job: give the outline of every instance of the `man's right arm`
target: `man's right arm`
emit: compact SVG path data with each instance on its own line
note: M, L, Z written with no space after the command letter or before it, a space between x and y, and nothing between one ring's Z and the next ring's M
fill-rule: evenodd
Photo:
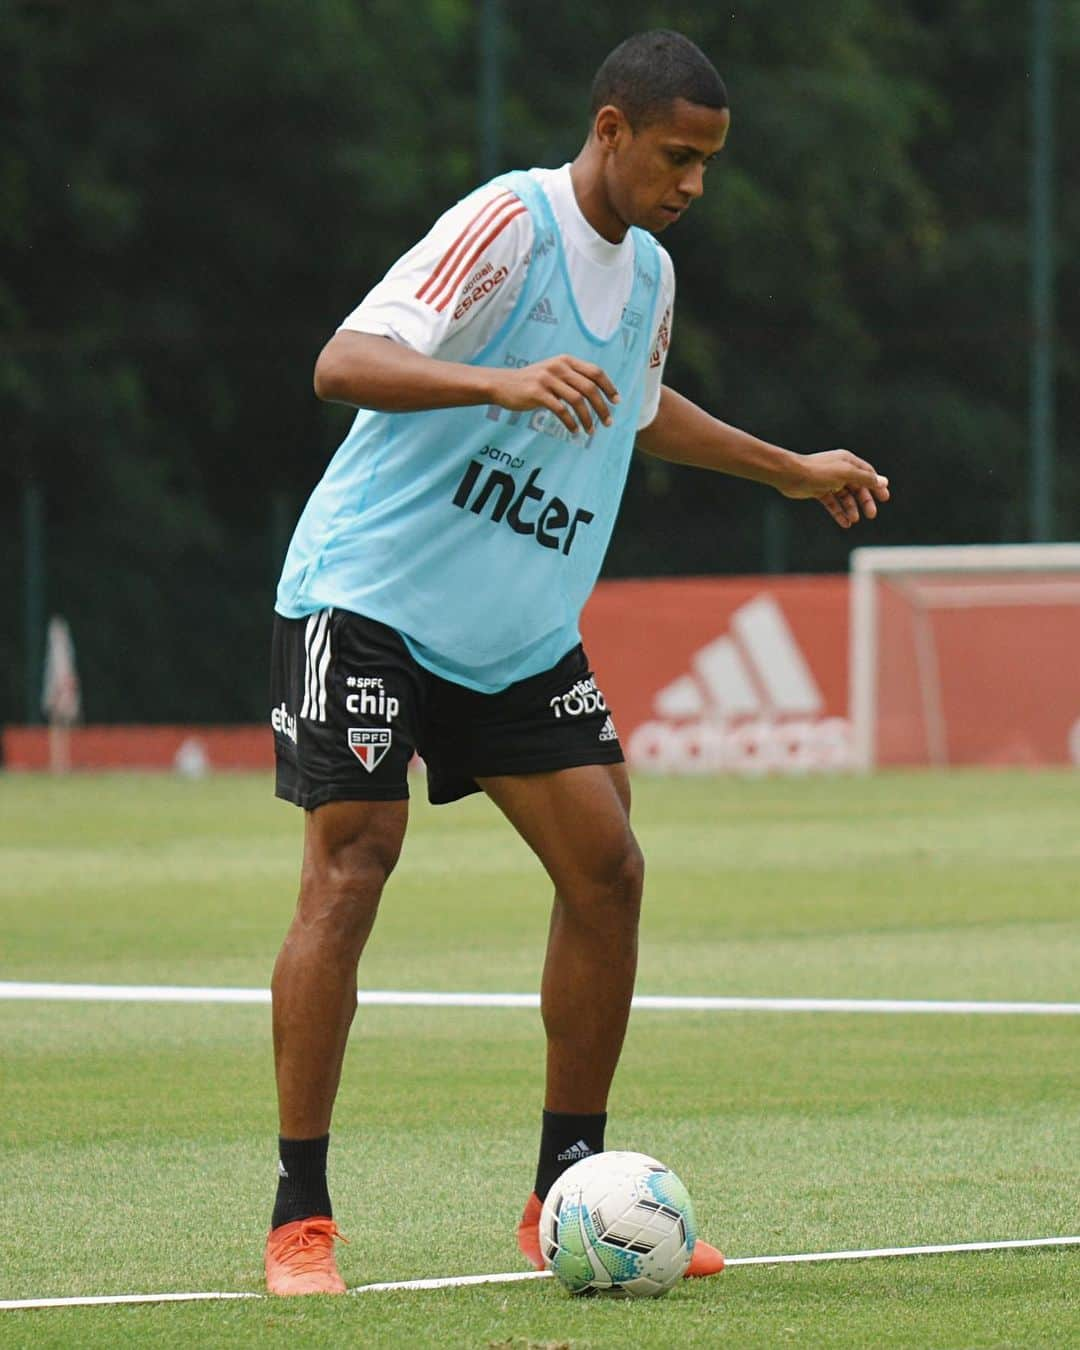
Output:
M605 425L612 424L608 403L618 401L618 392L600 367L569 355L558 356L517 369L491 368L433 358L385 337L343 329L336 332L320 353L314 372L314 390L320 399L391 413L491 404L516 412L545 408L555 413L572 434L581 429L591 435L594 415Z
M427 356L389 338L342 329L329 340L317 359L314 374L314 390L319 399L387 412L407 412L481 404L495 401L490 377L499 372Z

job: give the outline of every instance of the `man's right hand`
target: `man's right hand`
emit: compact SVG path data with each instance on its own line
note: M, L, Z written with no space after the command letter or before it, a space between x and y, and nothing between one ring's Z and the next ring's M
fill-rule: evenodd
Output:
M607 374L597 365L570 355L561 355L515 369L485 367L446 361L417 352L390 338L340 329L325 346L315 366L315 391L319 398L389 413L402 413L463 406L497 405L511 411L522 412L544 408L555 414L571 434L592 434L597 418L603 425L612 425L610 406L620 398Z
M596 418L605 426L612 426L610 405L619 401L618 393L608 376L599 366L570 355L561 355L515 369L492 370L493 403L510 411L529 411L545 407L557 416L572 434L592 434Z

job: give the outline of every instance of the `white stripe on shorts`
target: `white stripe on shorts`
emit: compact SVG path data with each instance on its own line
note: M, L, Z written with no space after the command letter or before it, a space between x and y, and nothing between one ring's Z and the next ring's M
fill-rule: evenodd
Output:
M333 611L329 609L326 612L327 620L324 643L317 673L318 721L322 723L326 722L327 687L326 682L327 672L331 657L331 641L329 621Z
M325 721L325 688L323 688L320 708L320 677L324 681L329 658L328 623L330 611L326 609L309 616L305 631L305 694L300 716L313 720ZM325 654L322 649L325 641Z
M305 686L303 703L299 713L301 717L305 718L309 715L310 695L311 641L320 615L316 613L309 616L305 628L305 663L304 682Z

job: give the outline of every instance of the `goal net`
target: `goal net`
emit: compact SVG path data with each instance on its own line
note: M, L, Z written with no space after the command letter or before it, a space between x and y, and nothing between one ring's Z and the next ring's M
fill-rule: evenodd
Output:
M857 548L851 555L850 620L850 695L854 761L862 769L893 765L1034 764L1080 764L1080 544Z

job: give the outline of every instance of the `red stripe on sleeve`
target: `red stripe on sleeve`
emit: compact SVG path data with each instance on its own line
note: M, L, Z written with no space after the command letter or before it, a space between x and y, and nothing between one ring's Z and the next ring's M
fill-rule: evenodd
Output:
M514 219L526 212L527 207L516 198L517 206L498 221L494 229L485 237L465 263L454 272L454 277L443 299L435 307L440 314L447 306L465 277L494 240L507 226ZM439 289L440 294L445 287L445 283ZM428 303L434 303L434 295Z
M511 199L518 200L509 190L504 190L486 204L472 217L458 236L446 251L426 281L416 293L416 299L424 299L425 294L436 281L460 249L468 248L470 240L465 237L483 228L492 214Z
M474 250L477 244L492 227L509 218L509 214L518 214L523 208L523 204L515 194L507 194L468 233L457 249L449 267L437 284L426 296L426 302L438 309L447 302L463 281L465 272L472 267L478 254ZM488 233L488 239L495 236Z

